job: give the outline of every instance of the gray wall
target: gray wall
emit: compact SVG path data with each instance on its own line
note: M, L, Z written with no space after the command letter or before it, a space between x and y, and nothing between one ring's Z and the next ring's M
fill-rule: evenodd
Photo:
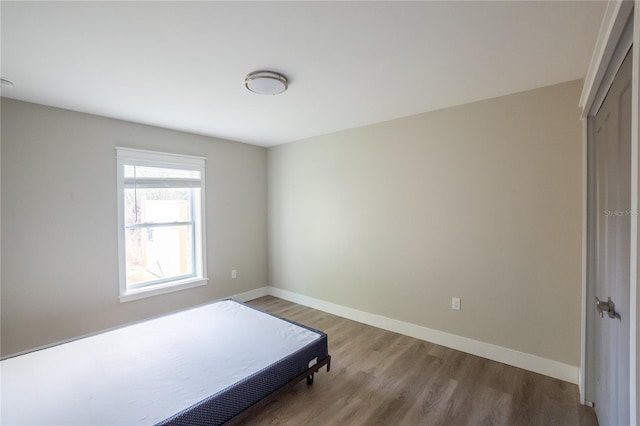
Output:
M350 130L268 149L269 213L269 284L319 299L578 366L580 346L582 143L578 108L581 80ZM450 310L451 296L462 297L462 311Z
M2 354L5 355L161 314L261 287L267 284L267 218L266 152L263 148L37 105L2 98L1 182L2 186L2 267L1 308ZM124 303L118 300L118 283L115 146L153 150L206 157L206 192L208 273L210 283L206 286ZM238 269L238 279L230 280L230 269Z
M5 355L254 289L267 284L350 307L556 360L572 365L579 365L581 217L581 131L577 107L581 84L577 81L264 149L246 145L5 99L2 103L1 185L2 243L2 354ZM124 303L118 301L115 188L115 146L207 156L207 229L209 285L160 296ZM450 297L462 297L462 311L450 311ZM238 279L230 280L230 269L238 269Z

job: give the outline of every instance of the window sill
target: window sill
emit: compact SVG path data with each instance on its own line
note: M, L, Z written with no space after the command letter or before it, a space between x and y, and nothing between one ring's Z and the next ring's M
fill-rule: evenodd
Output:
M187 280L164 284L145 289L144 288L127 292L119 296L120 302L121 303L168 293L179 291L187 289L207 285L208 279L206 278L192 278Z

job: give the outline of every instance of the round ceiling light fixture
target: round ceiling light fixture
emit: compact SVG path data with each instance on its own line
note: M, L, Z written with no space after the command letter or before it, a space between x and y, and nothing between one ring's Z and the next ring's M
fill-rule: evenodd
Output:
M286 77L279 73L271 71L255 71L248 74L245 78L245 85L248 90L254 93L266 95L276 95L282 93L288 89L288 81Z

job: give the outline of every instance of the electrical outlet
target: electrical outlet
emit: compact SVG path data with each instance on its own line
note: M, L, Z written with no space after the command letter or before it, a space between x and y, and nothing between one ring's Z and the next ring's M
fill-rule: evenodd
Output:
M451 302L451 309L456 310L460 310L461 308L461 299L456 297L452 297Z
M236 279L237 277L237 272L235 269L231 271L231 277L232 279Z

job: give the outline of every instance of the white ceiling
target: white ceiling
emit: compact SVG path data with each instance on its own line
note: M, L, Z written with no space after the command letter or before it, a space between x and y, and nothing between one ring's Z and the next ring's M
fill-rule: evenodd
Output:
M2 89L2 96L74 110L254 144L268 146L585 77L606 3L601 1L343 2L151 2L1 2L1 75L15 82L15 87ZM245 74L258 69L276 70L290 77L289 91L277 96L256 95L243 88Z

